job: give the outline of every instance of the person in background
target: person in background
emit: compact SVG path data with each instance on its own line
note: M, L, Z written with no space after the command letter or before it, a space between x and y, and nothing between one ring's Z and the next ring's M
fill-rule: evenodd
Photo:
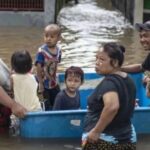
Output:
M9 96L11 96L10 85L10 70L3 60L1 58L0 60L0 86L2 86L2 87ZM1 104L0 105L0 135L4 134L8 134L9 132L10 123L11 109Z
M56 75L58 62L59 64L61 60L61 50L58 46L58 42L60 39L61 35L61 31L60 27L56 24L49 24L51 25L47 25L44 30L44 40L45 44L44 44L39 48L37 53L35 62L37 75L37 79L39 83L39 88L38 92L43 94L44 99L46 99L47 100L45 104L45 110L49 110L52 109L54 102L55 98L57 94L60 90L59 86L57 82Z
M140 42L143 47L145 49L143 50L150 51L150 21L148 21L142 24L138 23L135 26L137 30L138 32L139 30ZM121 67L121 70L129 73L143 72L147 70L150 71L150 52L144 60L143 63L139 64L135 64L124 66Z
M34 75L30 73L32 66L32 59L28 51L24 50L19 50L21 51L17 51L12 54L11 61L12 72L13 72L11 76L12 88L12 90L14 94L14 98L16 102L17 102L26 108L28 112L33 111L40 111L42 110L41 106L37 93L38 84ZM11 117L11 127L14 132L17 132L14 130L18 130L19 124L19 120L13 114Z
M80 107L80 97L79 88L82 84L84 80L84 74L83 70L80 67L72 66L67 69L66 68L65 75L65 82L66 88L58 93L56 97L55 102L53 108L53 110L62 110L79 109Z
M142 24L143 23L137 23L135 26L137 30L139 33L140 38L140 42L144 49L144 50L149 51L150 51L150 20ZM150 71L150 52L141 64L134 64L121 67L121 70L129 73L134 73L141 72ZM149 82L150 82L150 77L147 75L145 75L143 79L143 83L146 84ZM149 93L149 89L147 89L150 86L146 86L146 95L149 97L150 97Z
M10 86L10 77L11 73L10 69L1 58L0 60L0 86L2 86L2 87L7 94L12 98L13 98L13 94L10 88L11 84ZM0 134L6 133L10 130L8 130L10 125L11 120L10 122L11 111L10 108L7 107L1 104L0 105Z
M133 80L129 77L127 73L120 71L120 67L122 66L124 60L124 56L125 48L121 45L114 43L107 43L97 52L96 59L96 64L95 69L98 74L104 75L103 80L99 84L94 91L88 98L88 106L87 115L85 116L84 127L84 131L82 137L82 150L115 150L117 149L122 150L136 150L136 133L134 127L131 122L131 118L133 114L135 105L136 93L136 88Z

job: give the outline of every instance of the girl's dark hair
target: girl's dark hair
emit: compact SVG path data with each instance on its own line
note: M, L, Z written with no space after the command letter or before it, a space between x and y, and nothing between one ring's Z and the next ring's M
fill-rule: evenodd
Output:
M20 50L22 51L18 51L14 52L11 58L11 66L13 70L17 73L23 74L27 73L31 70L32 66L32 59L29 52L25 50Z
M121 66L122 66L122 65L124 61L124 57L125 47L116 43L107 43L103 46L104 52L105 52L109 55L108 56L114 60L118 60L118 65Z
M83 71L80 67L73 66L69 67L67 70L66 68L65 75L65 80L66 80L69 74L73 74L77 75L81 77L81 83L83 83L84 79L84 72Z

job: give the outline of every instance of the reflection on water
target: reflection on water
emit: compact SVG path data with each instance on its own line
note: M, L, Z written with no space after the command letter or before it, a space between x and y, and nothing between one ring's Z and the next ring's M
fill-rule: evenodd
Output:
M133 30L131 25L127 22L120 12L119 12L112 10L107 10L99 6L98 8L96 1L82 0L81 0L79 5L73 6L69 6L62 9L58 17L58 21L63 28L62 38L63 38L62 48L64 49L63 56L63 60L62 64L66 67L70 65L69 61L75 65L81 66L84 67L94 67L95 59L95 54L99 46L100 47L103 43L116 41L123 42L120 40L124 38L124 33L127 32L130 39L130 34L132 34ZM102 1L100 1L98 5L102 5ZM103 5L105 4L106 6L106 2L105 0ZM130 29L130 32L126 31ZM111 2L107 1L109 5L109 3Z
M59 68L66 68L72 64L77 65L83 67L94 67L95 61L95 54L98 49L103 43L116 41L122 43L127 48L126 55L126 63L141 62L143 57L146 55L146 52L143 52L139 42L138 34L128 22L124 18L121 13L116 11L112 10L111 4L109 0L98 0L98 4L95 0L80 0L80 3L77 5L69 5L63 8L60 13L58 17L58 21L62 28L62 40L61 44L63 51L63 56L62 61ZM0 46L1 58L8 64L10 64L10 59L11 55L15 50L24 49L28 49L31 53L34 59L34 57L38 47L43 43L43 29L39 28L34 28L12 27L11 28L5 27L0 27ZM102 6L109 6L108 9L103 8ZM135 58L135 53L137 54Z
M110 0L79 0L80 3L77 5L69 5L63 8L60 13L58 17L58 21L62 28L62 41L61 45L63 50L63 59L59 68L65 68L71 65L77 65L83 67L94 67L95 61L95 54L99 46L106 42L110 42L115 41L122 43L127 48L126 55L126 59L125 63L134 63L141 62L143 57L147 54L143 52L139 42L138 34L119 12L113 10L111 6ZM21 49L27 49L31 52L33 59L38 47L42 44L43 40L43 33L41 28L33 28L11 27L12 28L4 27L0 27L0 47L1 57L10 67L10 58L13 51ZM18 137L0 137L0 149L4 150L8 150L10 149L14 150L18 149L23 150L29 149L27 150L47 150L51 149L56 150L79 149L80 141L78 140L52 141L50 139L32 140L22 139ZM108 10L104 9L104 5L106 9Z

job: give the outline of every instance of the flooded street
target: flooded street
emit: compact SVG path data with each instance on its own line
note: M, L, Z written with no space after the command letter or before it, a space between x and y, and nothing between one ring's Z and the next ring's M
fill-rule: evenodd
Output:
M126 47L126 64L129 63L140 62L145 55L142 50L139 42L139 38L138 34L122 15L121 13L116 11L112 10L110 6L111 4L109 0L103 0L103 2L99 0L99 4L95 1L85 0L81 0L79 5L73 6L69 6L62 9L59 16L58 15L58 20L59 24L63 27L62 39L63 39L62 47L64 51L63 52L63 60L61 64L66 67L68 67L72 63L79 66L84 67L94 67L95 61L95 54L98 49L103 43L110 42L118 42L122 44ZM108 9L104 9L102 6L106 5L107 3ZM135 53L138 55L135 58Z
M143 57L145 56L147 52L143 51L139 42L139 37L137 32L133 28L125 19L120 12L113 10L111 4L109 0L102 0L104 1L96 0L80 0L80 3L76 5L69 4L62 9L58 17L58 22L62 28L62 40L61 45L63 52L62 61L58 68L67 68L71 64L77 65L83 67L88 67L93 68L95 63L95 54L98 49L103 43L116 41L122 44L126 47L126 59L125 63L128 64L130 63L141 62ZM30 28L18 27L0 27L0 47L1 57L9 66L11 54L16 50L22 49L26 49L30 51L33 57L35 56L37 49L43 42L43 28L38 28L34 27L34 28L28 27ZM136 57L134 56L136 52Z
M32 28L14 27L0 27L0 51L1 57L4 61L5 62L10 66L10 59L13 52L17 50L26 49L30 51L34 59L34 57L36 52L39 45L41 45L43 41L43 37L42 30L41 28Z
M25 139L17 137L0 137L0 149L3 150L80 150L80 139L73 139L75 140L69 139L62 139L64 140L56 139Z
M76 65L81 67L94 68L95 62L95 54L98 49L103 43L116 41L122 44L126 47L126 53L125 64L128 64L142 62L142 59L146 56L147 52L143 51L141 46L139 42L139 37L137 32L133 28L125 19L120 12L113 9L111 5L110 0L79 0L79 4L75 5L69 4L62 9L58 17L58 22L62 28L62 40L61 44L63 52L61 64L59 66L59 70L62 71L71 64ZM34 58L38 47L43 43L43 28L38 28L8 27L0 27L0 54L2 59L10 66L10 59L12 54L15 50L24 49L29 50ZM40 150L80 150L80 139L57 140L45 139L25 139L18 137L4 137L0 136L0 150ZM149 150L150 146L147 144L150 141L149 136L139 136L138 149Z

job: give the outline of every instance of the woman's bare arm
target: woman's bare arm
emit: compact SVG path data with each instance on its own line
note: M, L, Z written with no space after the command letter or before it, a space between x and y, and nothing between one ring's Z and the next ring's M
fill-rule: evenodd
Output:
M18 117L22 117L20 118L24 117L27 111L24 107L17 103L9 97L5 91L4 91L2 87L0 87L0 103L6 106L7 107L9 107L11 109L12 113Z
M101 132L106 128L116 115L120 106L119 105L119 101L118 94L115 92L109 92L105 94L104 93L103 99L104 103L104 107L101 114L99 119L95 127L89 132L88 139L90 142L94 142L98 140L99 137Z

